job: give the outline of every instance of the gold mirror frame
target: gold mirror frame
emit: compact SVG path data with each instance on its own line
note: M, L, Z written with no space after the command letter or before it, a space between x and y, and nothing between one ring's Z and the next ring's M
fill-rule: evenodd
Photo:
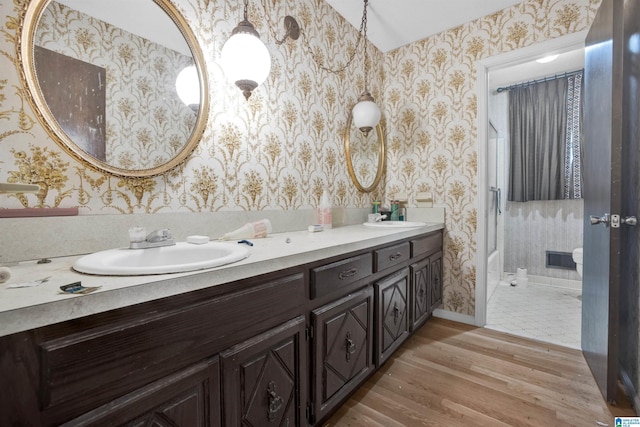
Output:
M385 148L385 143L382 128L380 122L376 127L379 147L378 152L378 162L376 175L372 184L365 188L359 181L354 169L351 157L351 150L350 145L351 141L352 115L350 111L344 135L344 142L346 157L348 172L353 183L360 192L367 193L372 192L378 185L384 173L385 157L386 153Z
M153 0L169 17L177 27L184 38L191 52L197 72L200 84L200 103L197 117L192 133L178 154L163 164L146 169L125 169L111 165L92 156L80 148L63 130L49 109L39 85L35 67L34 44L37 27L43 12L53 0L32 0L25 3L25 9L21 26L20 42L17 48L17 53L23 86L27 89L27 98L34 112L49 135L65 151L81 163L100 171L121 177L142 178L160 175L168 172L186 160L197 146L205 129L209 109L208 90L208 81L206 76L204 56L192 31L187 22L175 6L168 0Z

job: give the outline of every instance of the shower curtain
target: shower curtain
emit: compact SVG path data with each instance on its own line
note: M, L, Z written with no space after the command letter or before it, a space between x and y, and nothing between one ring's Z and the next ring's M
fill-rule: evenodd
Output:
M512 88L509 92L509 125L511 145L508 200L519 202L534 200L558 200L570 198L580 198L581 177L580 172L581 142L581 95L582 73L566 77L552 79Z

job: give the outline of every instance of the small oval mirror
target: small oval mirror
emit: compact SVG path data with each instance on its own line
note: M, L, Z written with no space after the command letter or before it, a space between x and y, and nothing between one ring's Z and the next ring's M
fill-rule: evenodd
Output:
M354 184L359 191L367 193L372 191L377 187L384 172L385 156L385 146L382 128L379 122L375 129L375 132L370 132L366 135L358 129L352 123L352 115L350 112L344 135L344 141L348 171L351 178Z
M32 106L49 135L65 150L80 161L99 170L119 176L146 177L165 173L184 161L197 146L205 127L208 108L208 90L203 55L185 19L168 0L121 0L116 3L112 0L32 0L26 6L19 50L23 79ZM181 72L186 68L191 71L191 82L185 82L190 101L182 101L185 91L175 85Z

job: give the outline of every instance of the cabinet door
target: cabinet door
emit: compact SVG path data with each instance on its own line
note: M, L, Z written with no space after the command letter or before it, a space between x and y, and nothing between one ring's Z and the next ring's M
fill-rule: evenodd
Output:
M115 400L68 422L63 426L112 426L125 425L134 427L155 426L205 427L221 425L220 398L219 359L215 357L178 372Z
M304 349L305 316L300 316L294 319L231 348L221 354L223 383L224 426L298 426L306 424L305 416L307 383L306 356Z
M429 299L431 293L430 262L430 258L426 258L410 266L411 274L410 308L410 330L415 330L425 322L429 315L431 305Z
M397 349L408 336L408 298L409 282L408 278L409 270L406 268L399 272L382 280L375 283L376 293L376 364L379 366Z
M442 283L442 251L430 256L430 295L429 302L430 306L429 313L430 315L436 307L437 309L442 303L443 294Z
M373 369L372 350L373 294L370 287L312 311L312 322L314 334L313 347L313 409L310 421L320 420L362 383Z

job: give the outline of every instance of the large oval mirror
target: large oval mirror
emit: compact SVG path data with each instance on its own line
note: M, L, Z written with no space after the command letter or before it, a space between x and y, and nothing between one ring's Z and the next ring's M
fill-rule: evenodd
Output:
M19 49L22 74L32 106L50 135L69 153L82 162L99 170L119 176L144 177L162 174L183 162L198 144L206 123L208 107L208 90L203 55L191 30L178 10L167 0L33 0L26 5Z
M351 178L357 189L362 192L371 192L376 188L384 172L385 156L385 146L382 128L380 122L376 127L375 132L369 132L365 134L358 129L352 123L352 116L350 112L344 136L344 141L348 171Z

